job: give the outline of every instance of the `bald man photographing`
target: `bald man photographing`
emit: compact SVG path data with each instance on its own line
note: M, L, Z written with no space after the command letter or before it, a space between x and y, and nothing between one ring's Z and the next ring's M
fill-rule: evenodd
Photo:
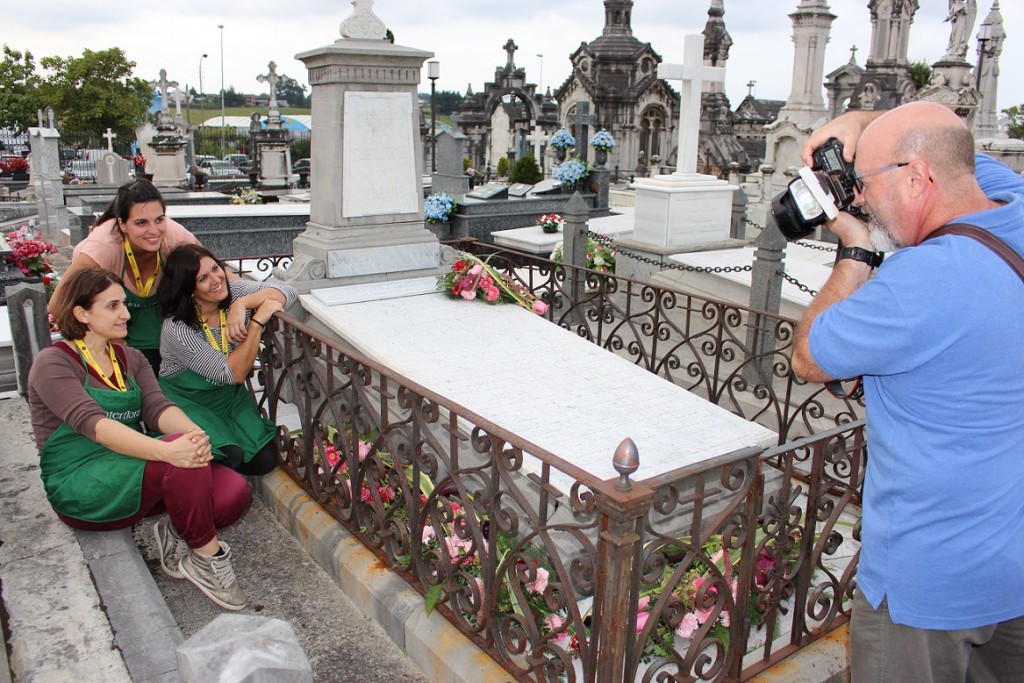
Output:
M975 149L972 134L952 111L932 102L914 102L886 112L851 112L817 130L804 149L804 158L831 137L839 138L855 170L856 205L868 214L867 224L843 211L828 225L852 255L837 261L830 278L812 302L798 328L793 359L794 373L814 383L862 375L866 402L868 456L863 493L862 544L851 624L852 681L1024 681L1024 281L1007 262L1024 251L1024 179ZM994 236L1009 246L1007 261L980 240ZM979 237L958 233L953 224L981 227ZM883 262L859 256L876 251L891 252Z

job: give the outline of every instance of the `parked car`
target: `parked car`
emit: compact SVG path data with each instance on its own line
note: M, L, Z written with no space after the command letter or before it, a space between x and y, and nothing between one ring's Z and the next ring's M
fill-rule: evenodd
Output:
M238 168L229 162L221 160L214 159L212 160L203 161L200 165L201 168L209 169L211 178L239 177L241 174Z
M292 172L298 174L307 174L310 172L311 162L310 158L302 158L295 161L292 167Z
M217 160L217 157L210 155L204 155L196 154L194 157L194 163L198 166L202 166L204 162Z
M81 181L85 181L93 183L96 181L96 161L74 160L68 163L66 170L67 174L72 178Z
M224 161L231 163L237 167L241 167L241 165L249 161L248 155L242 154L230 154L224 157Z

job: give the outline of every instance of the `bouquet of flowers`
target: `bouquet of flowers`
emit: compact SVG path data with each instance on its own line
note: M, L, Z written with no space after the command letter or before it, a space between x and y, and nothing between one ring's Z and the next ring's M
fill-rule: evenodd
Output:
M589 236L587 240L586 269L608 274L615 274L615 251L609 246ZM560 244L551 254L551 261L563 262L563 248ZM606 236L602 235L602 239L610 239Z
M567 129L561 128L552 136L549 142L550 146L556 149L566 149L575 147L576 143L575 139Z
M591 139L590 144L595 150L604 151L606 152L611 150L616 144L611 134L606 129L602 129Z
M437 286L452 298L460 297L467 300L476 299L478 295L489 304L513 303L541 315L547 312L549 306L546 302L536 299L530 291L507 275L497 271L484 260L463 252L460 258L448 273L437 276Z
M140 154L136 154L131 157L131 161L136 167L145 166L147 161L144 155Z
M16 156L11 158L3 164L3 171L11 173L16 172L26 171L30 168L28 162L24 157Z
M236 194L232 195L229 200L230 204L235 205L258 204L263 201L256 190L252 188L247 188L243 190L238 190Z
M537 225L539 225L545 233L556 233L561 229L564 224L564 218L557 213L543 214L537 220Z
M458 205L453 198L446 193L433 193L424 200L424 217L427 222L436 223L443 223L448 221Z
M466 175L472 178L475 176L476 172L474 168L472 167L468 167L465 172L465 176Z
M577 159L571 159L558 165L553 171L552 176L563 183L571 186L584 178L588 175L589 170L585 164Z
M53 244L48 242L39 231L30 230L31 224L26 224L6 235L6 240L12 253L4 257L6 261L15 265L27 276L40 276L48 274L53 270L48 258L49 254L55 254L59 251Z

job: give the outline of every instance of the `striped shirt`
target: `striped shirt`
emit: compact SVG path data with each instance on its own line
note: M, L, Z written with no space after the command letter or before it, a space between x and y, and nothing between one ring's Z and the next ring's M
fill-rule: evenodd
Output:
M235 384L234 376L229 366L227 357L220 351L213 348L202 331L179 321L166 318L163 323L161 334L161 347L162 361L159 376L175 376L188 369L216 384ZM229 280L229 286L233 300L267 288L275 289L286 296L285 308L295 302L298 295L294 287L278 282L261 283L244 280ZM210 329L214 337L220 344L222 330L218 327ZM246 310L245 321L246 326L252 316L253 310ZM229 342L229 351L233 351L236 345Z

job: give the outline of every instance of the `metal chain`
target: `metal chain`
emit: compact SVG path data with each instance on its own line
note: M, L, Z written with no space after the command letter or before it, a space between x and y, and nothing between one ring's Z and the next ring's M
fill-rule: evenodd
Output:
M754 222L745 216L744 216L742 220L746 225L754 228L762 232L765 228L765 226L762 226Z
M665 268L670 268L685 271L703 273L735 273L752 271L752 266L737 266L709 267L689 266L655 259L624 249L620 246L616 246L611 238L607 236L588 231L588 237L605 246L613 249L618 253L631 257L641 262Z
M800 241L793 242L807 248L827 252L834 252L836 249L836 247L829 247L817 244L813 244L806 242L802 240L798 240Z
M800 290L808 294L813 297L819 293L815 290L813 290L785 272L782 272L783 278L787 281L795 286Z

